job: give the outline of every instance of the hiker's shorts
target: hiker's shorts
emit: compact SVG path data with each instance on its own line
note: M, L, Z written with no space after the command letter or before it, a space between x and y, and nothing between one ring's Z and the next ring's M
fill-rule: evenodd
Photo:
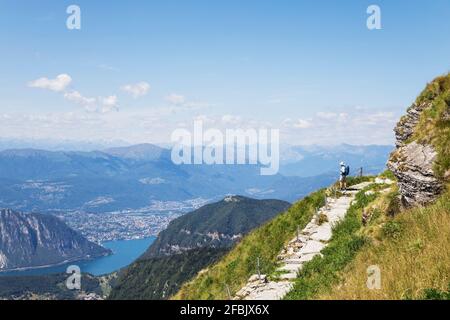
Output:
M340 176L340 180L338 181L342 182L346 182L346 176L342 175Z

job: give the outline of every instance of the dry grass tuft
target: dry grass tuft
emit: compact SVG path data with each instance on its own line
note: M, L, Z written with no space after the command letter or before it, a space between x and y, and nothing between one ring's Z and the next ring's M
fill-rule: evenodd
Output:
M341 274L342 282L333 288L331 292L320 296L321 299L349 299L354 300L359 299L423 299L425 290L434 289L446 292L450 283L450 192L446 192L436 203L424 208L416 208L405 211L384 223L379 230L379 241L375 241L358 253L355 259ZM366 285L367 277L367 268L372 265L378 265L381 270L381 282L382 286L380 290L369 290Z

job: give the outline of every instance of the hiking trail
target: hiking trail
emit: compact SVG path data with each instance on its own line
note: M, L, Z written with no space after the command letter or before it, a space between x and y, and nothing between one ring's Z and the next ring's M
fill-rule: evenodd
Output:
M326 198L326 203L316 214L303 230L285 246L278 257L280 265L277 269L281 274L277 280L270 280L264 275L255 275L251 276L247 284L235 294L234 300L281 300L293 287L293 282L297 277L298 272L302 269L303 264L311 260L321 252L325 248L332 237L332 229L335 224L344 218L353 201L357 193L374 182L365 182L350 187L343 195L337 198ZM324 215L328 218L319 223L319 216Z

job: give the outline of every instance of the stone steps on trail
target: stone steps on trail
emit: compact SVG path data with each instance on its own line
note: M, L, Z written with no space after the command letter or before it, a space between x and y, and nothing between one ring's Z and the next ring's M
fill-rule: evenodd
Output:
M323 208L320 208L318 212L300 233L299 235L292 239L282 251L278 257L280 265L277 270L280 274L277 281L269 281L265 276L263 281L259 280L256 275L252 276L247 284L236 295L235 300L280 300L292 289L294 281L306 262L311 261L315 257L322 254L320 252L325 248L332 237L332 231L335 224L342 220L345 216L355 197L356 193L371 184L369 181L352 187L352 189L347 191L344 195L336 199L327 199L326 204ZM319 225L319 221L318 216L322 214L327 216L326 221Z

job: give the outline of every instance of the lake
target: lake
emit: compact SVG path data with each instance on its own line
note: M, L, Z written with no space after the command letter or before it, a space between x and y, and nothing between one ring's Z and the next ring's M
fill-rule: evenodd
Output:
M0 273L0 276L36 275L48 274L66 272L67 267L71 265L78 265L83 273L89 273L95 275L101 275L113 272L129 265L142 254L144 253L149 246L153 243L156 238L154 236L149 238L134 240L119 240L106 242L102 244L104 247L112 250L113 254L109 256L85 261L74 262L58 266L44 268L19 271L15 271Z

